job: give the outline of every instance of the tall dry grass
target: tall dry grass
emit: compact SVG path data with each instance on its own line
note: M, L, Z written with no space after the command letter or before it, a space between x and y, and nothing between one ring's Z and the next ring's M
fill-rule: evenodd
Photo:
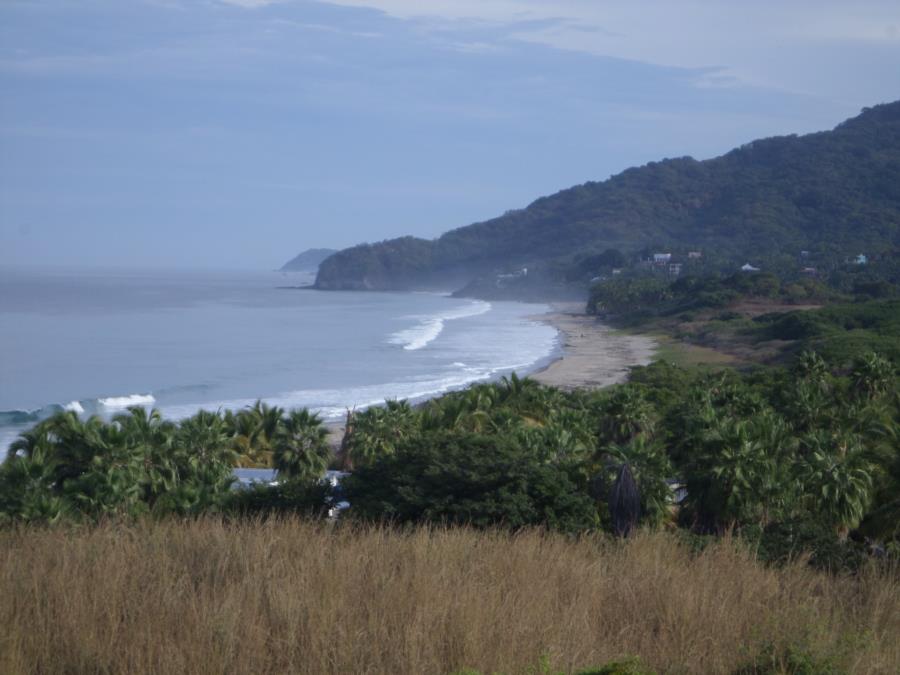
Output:
M517 534L431 529L399 533L385 529L332 528L299 520L236 524L205 520L104 526L77 531L28 530L0 532L0 673L445 673L468 666L486 672L519 673L545 659L565 672L634 654L661 672L717 673L731 671L770 644L777 649L793 644L859 673L900 673L900 586L895 578L870 572L853 579L818 574L799 564L778 570L765 567L727 541L695 557L668 535L642 535L621 544L590 538L578 540L533 531Z

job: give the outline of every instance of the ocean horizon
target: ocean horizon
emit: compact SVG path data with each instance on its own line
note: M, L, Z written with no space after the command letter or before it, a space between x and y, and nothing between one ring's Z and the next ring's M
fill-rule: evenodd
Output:
M310 408L329 421L341 419L346 410L380 404L387 399L419 401L480 381L490 381L515 371L523 375L542 368L560 353L557 330L533 317L548 311L546 305L461 299L440 293L333 292L296 288L310 281L308 276L275 272L238 272L150 270L6 270L0 270L0 450L4 452L21 431L62 409L108 419L132 406L156 408L167 418L181 419L201 410L241 409L259 400L286 408Z

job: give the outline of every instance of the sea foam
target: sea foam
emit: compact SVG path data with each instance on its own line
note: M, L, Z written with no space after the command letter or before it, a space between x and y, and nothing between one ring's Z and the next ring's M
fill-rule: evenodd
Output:
M153 405L156 401L155 397L150 394L134 394L126 396L99 398L98 403L108 410L112 410L125 409L134 406L148 406Z
M474 301L468 306L447 312L431 315L415 317L420 322L415 326L399 331L390 336L388 343L399 345L405 350L412 351L422 349L432 342L442 333L446 322L480 315L489 312L492 307L490 303L482 301Z

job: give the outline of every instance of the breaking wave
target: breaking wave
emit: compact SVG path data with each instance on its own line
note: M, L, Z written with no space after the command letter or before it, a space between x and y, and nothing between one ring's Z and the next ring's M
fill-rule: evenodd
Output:
M125 396L102 398L97 400L98 404L107 410L123 410L135 406L148 406L153 405L156 401L155 397L150 394L133 394Z
M419 317L412 317L419 320L418 325L397 332L390 336L388 343L399 345L405 350L413 351L421 349L431 343L442 333L446 322L480 315L489 312L492 307L490 303L482 301L474 301L468 306L452 311L438 314Z

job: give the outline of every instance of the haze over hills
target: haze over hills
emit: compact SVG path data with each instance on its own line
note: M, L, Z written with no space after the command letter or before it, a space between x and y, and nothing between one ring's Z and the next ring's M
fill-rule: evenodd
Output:
M525 266L558 272L576 265L579 259L614 247L629 254L648 247L704 248L735 260L756 259L802 249L835 255L862 250L875 255L895 249L900 243L900 101L868 108L831 130L802 136L791 135L752 141L722 156L700 162L689 157L664 160L629 169L603 182L589 182L537 200L526 208L508 212L497 218L449 231L435 240L406 237L348 248L326 259L319 269L315 287L322 289L400 290L439 285L463 284L480 274Z
M286 272L315 272L318 268L322 261L338 251L334 249L322 248L312 248L302 252L283 265L279 271Z

